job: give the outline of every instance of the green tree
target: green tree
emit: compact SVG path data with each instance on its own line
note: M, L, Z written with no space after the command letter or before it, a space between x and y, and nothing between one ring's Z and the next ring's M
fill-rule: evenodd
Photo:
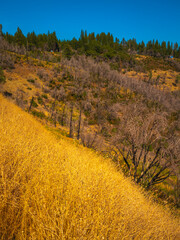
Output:
M69 44L66 44L66 45L63 51L65 57L70 60L73 54L73 52L70 47Z
M161 52L162 56L165 56L167 51L166 46L166 42L164 40L161 45Z
M172 47L169 41L168 40L167 53L169 55L173 54L172 53Z
M177 55L178 51L178 44L177 41L174 45L173 54L174 57L178 57L178 53Z
M26 38L19 27L18 27L16 32L14 36L14 39L17 44L23 46L21 45L26 45Z
M37 37L34 31L32 33L28 33L27 36L28 46L28 50L32 50L33 48L38 47Z
M59 47L58 40L56 36L56 32L50 33L48 31L48 38L47 39L49 51L52 51L50 50L55 51L59 51Z

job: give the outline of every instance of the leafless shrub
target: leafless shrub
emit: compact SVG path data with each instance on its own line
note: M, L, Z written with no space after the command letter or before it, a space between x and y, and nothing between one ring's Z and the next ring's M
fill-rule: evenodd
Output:
M92 106L91 102L87 101L83 101L82 104L83 110L86 112L91 112L92 110Z
M44 81L44 82L48 82L50 79L49 74L43 69L38 69L37 73L38 77Z
M18 106L24 109L25 108L24 93L22 90L18 89L17 90L15 94L15 101Z
M57 88L53 89L50 93L53 98L59 101L64 101L66 97L66 94L65 90L63 86L61 86L59 90Z
M19 54L25 54L26 52L26 50L24 46L20 46L13 43L9 43L4 39L0 39L0 49L3 50L7 50L13 52L15 52Z
M100 83L99 87L102 87L105 82L107 86L108 87L110 83L115 84L113 85L117 87L117 86L125 88L144 96L147 99L156 102L160 103L163 106L169 111L175 110L179 110L180 108L180 103L179 99L174 96L169 92L160 90L156 87L140 80L134 79L126 76L120 73L115 70L110 70L110 68L108 64L103 62L104 63L99 63L95 62L92 58L88 58L84 56L80 56L76 57L72 57L71 61L66 62L67 66L69 66L82 69L88 73L91 77L91 81L95 81Z
M94 148L96 147L97 139L97 132L93 133L88 132L84 130L83 130L81 134L81 140L83 145L89 148Z
M44 93L50 93L50 89L46 87L43 87L42 89Z
M35 87L39 89L41 88L41 84L37 81L35 81L34 84Z
M1 52L0 55L0 65L3 69L7 69L8 68L13 69L14 67L14 58L9 54L5 52Z

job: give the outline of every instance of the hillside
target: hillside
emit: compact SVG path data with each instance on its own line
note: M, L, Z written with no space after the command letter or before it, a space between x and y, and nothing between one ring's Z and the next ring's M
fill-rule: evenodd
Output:
M179 80L178 59L171 60L144 55L133 55L134 63L130 65L124 60L116 60L105 61L105 59L82 55L74 55L69 59L64 56L64 52L28 51L25 56L21 48L17 51L12 49L8 50L3 40L1 44L0 64L2 68L0 72L0 92L26 111L32 114L45 124L54 129L54 131L78 140L84 146L95 149L106 155L108 155L121 171L147 189L149 189L164 201L176 207L180 207L179 196L179 158L180 154L179 141L179 111L180 107L179 94L180 81ZM153 161L153 166L149 169L149 164Z
M1 174L0 181L1 185L0 196L1 201L0 210L0 238L3 239L159 239L177 239L180 233L178 222L168 211L157 205L150 199L144 196L139 187L132 183L124 177L122 173L117 171L114 165L109 159L105 159L99 156L93 151L75 143L73 140L62 137L58 139L50 133L30 115L24 112L19 108L5 99L0 94L0 170Z

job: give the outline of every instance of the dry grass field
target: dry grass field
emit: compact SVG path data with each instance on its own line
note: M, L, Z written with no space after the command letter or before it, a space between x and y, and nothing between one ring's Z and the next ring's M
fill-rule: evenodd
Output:
M104 159L91 150L78 145L72 140L64 138L58 139L48 131L30 115L24 112L19 108L6 100L0 95L0 212L0 239L6 240L15 239L102 239L172 239L179 239L180 235L179 222L176 218L171 215L169 211L159 206L143 194L139 187L132 183L119 172L118 173L113 165L108 159Z

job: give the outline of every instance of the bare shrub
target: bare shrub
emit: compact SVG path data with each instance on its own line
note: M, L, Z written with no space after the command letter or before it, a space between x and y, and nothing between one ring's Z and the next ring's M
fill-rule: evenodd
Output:
M37 73L38 77L44 81L44 82L48 82L50 79L49 74L43 69L38 69Z
M7 69L8 68L13 69L14 67L14 59L10 54L3 52L1 52L0 55L0 65L3 69Z
M123 114L123 119L121 120L121 124L119 128L119 135L116 136L113 142L113 150L115 159L119 162L119 156L121 156L124 162L124 168L126 172L133 177L134 181L143 185L148 188L163 181L169 177L172 172L172 157L169 153L169 145L166 139L166 135L163 133L167 126L166 115L162 115L161 113L152 114L148 114L146 110L141 106L134 105L125 110L129 112L127 114Z

